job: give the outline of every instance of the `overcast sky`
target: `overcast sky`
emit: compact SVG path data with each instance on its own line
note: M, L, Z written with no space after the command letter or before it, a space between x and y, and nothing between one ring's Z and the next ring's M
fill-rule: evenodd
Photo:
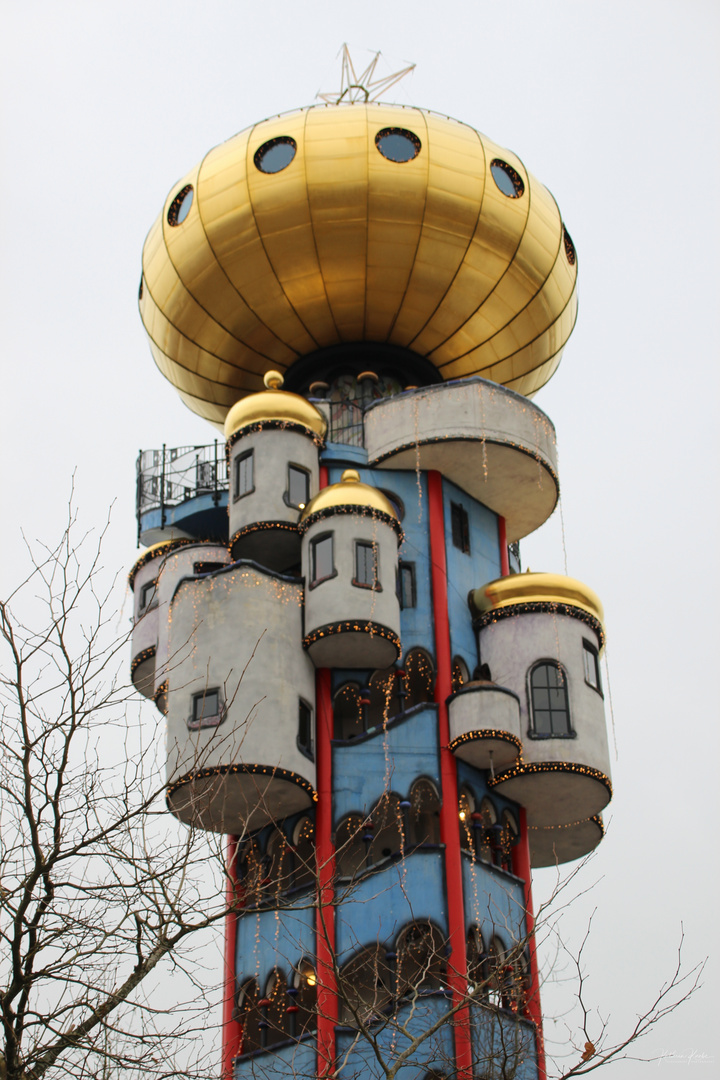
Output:
M714 951L717 940L718 687L708 676L718 673L718 240L718 5L710 0L542 0L501 3L413 0L253 4L215 0L123 0L122 4L4 0L0 60L2 84L1 319L5 397L2 417L3 594L20 559L20 531L50 540L59 535L73 471L84 523L101 521L115 500L105 564L124 571L135 558L134 473L137 449L212 441L214 430L188 412L154 366L136 309L142 243L170 188L209 148L262 117L312 103L316 93L339 85L339 47L347 40L360 67L382 49L381 74L415 61L416 72L389 93L389 100L425 106L465 121L516 152L557 198L579 256L580 317L557 374L535 399L557 426L566 550L558 515L523 546L523 563L535 570L565 570L596 589L606 608L616 755L608 834L581 883L600 882L564 919L568 938L578 941L589 913L597 907L587 959L590 995L620 1035L672 971L682 922L688 964ZM700 1076L716 1075L717 964L712 956L706 990L644 1043L645 1052L681 1055L662 1066L672 1077L694 1050ZM614 1075L634 1080L658 1065L625 1064ZM558 1008L557 989L545 994L545 1012ZM536 878L537 896L548 890L547 873ZM547 1037L563 1036L562 1023L548 1026Z

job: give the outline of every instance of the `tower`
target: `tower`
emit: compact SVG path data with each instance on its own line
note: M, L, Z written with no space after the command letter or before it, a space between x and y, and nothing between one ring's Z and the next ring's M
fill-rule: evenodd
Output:
M243 908L228 918L224 1076L304 1076L375 1076L377 1056L408 1053L406 1077L507 1075L544 1078L541 1015L532 928L531 868L574 860L596 847L611 792L599 659L605 641L601 603L589 587L559 574L521 573L518 542L548 520L559 497L555 430L531 397L554 373L576 317L576 254L553 198L516 157L467 125L419 109L355 102L304 109L261 122L211 151L173 188L145 243L139 308L156 362L190 408L224 431L225 444L142 452L138 462L138 524L145 550L130 573L136 601L132 667L134 683L168 718L168 808L185 824L229 834L229 864Z

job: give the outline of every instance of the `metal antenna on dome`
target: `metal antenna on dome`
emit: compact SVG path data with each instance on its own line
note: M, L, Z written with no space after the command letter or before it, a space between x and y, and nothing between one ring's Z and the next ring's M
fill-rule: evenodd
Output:
M338 92L318 92L315 97L329 104L338 104L342 102L358 102L378 101L381 95L414 70L416 66L414 63L397 72L382 78L374 79L375 70L381 55L379 50L368 65L358 76L356 72L348 46L344 43L341 49L342 60L341 71L341 86Z

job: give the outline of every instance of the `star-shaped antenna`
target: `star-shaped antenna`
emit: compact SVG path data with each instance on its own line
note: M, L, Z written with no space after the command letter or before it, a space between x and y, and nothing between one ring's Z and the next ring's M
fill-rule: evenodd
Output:
M372 79L381 54L379 50L361 74L357 75L347 44L342 45L342 61L341 87L339 92L318 92L316 97L330 104L337 104L341 102L365 102L378 100L383 93L413 71L416 65L411 64L400 71L382 78Z

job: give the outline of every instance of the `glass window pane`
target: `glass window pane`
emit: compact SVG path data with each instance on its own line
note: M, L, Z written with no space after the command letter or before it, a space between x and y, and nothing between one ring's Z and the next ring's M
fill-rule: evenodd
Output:
M333 540L332 536L327 536L315 541L313 548L313 581L317 581L330 576L333 572Z
M289 502L294 506L303 509L309 500L309 476L305 471L291 465L289 468L289 490L288 494Z

